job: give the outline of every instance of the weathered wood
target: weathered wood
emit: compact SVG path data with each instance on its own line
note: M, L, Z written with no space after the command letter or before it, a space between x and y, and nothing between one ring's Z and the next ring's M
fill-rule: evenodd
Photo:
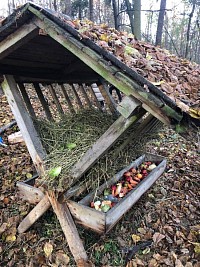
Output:
M17 229L18 231L18 233L23 233L33 225L51 206L51 202L50 204L49 199L47 195L45 195L42 199L29 213L23 220L19 225Z
M138 186L134 189L126 196L115 206L110 210L108 212L106 218L106 232L110 231L113 227L126 212L133 206L146 191L150 188L163 172L166 166L166 160L163 160L144 180L140 182Z
M61 85L60 85L64 96L67 102L69 109L71 113L75 113L75 111L72 104L70 99L67 93L66 89L62 83Z
M46 101L42 92L39 84L37 83L33 83L33 85L36 91L38 97L45 112L46 116L48 120L52 120L52 116L50 110Z
M92 265L88 263L88 258L86 253L82 242L79 236L78 232L67 205L65 204L60 204L57 200L54 193L49 191L48 196L49 200L57 217L59 221L64 234L68 243L70 249L73 255L76 262L77 266L92 266Z
M79 202L80 204L85 205L89 205L92 200L94 199L95 195L101 195L103 193L104 189L108 188L112 185L114 184L123 176L124 172L128 171L131 168L135 168L139 166L144 160L145 159L145 155L143 155L141 156L133 162L132 162L127 166L110 179L105 183L101 185L97 188L95 192L92 192L90 193L81 200Z
M148 133L148 132L157 120L153 115L149 114L141 123L136 130L132 133L130 133L129 137L127 137L124 141L117 149L115 154L117 158L118 153L119 154L132 140L136 140L137 142L138 137L143 136Z
M66 200L68 201L66 202L72 215L75 219L76 223L77 223L85 227L85 228L89 228L96 232L100 234L104 233L105 229L105 213L97 211L86 206L84 206L80 204L70 200Z
M16 120L14 120L9 123L1 127L0 128L0 134L4 133L6 130L12 127L17 124Z
M62 29L58 27L54 27L52 21L46 18L42 18L42 15L34 10L32 11L38 14L36 15L44 21L38 20L35 21L36 25L37 25L46 31L49 36L50 36L74 54L82 60L85 64L89 66L102 77L127 95L132 95L140 101L148 106L150 113L157 115L157 118L166 124L170 124L169 117L168 119L167 109L160 109L163 104L161 100L154 96L151 99L152 94L145 91L140 85L138 90L133 86L137 85L127 76L122 73L119 69L112 66L108 66L106 61L99 55L89 48L82 44L77 40L73 38ZM177 118L182 116L179 114L174 110L173 114L169 114ZM161 105L159 107L157 102L159 102Z
M13 76L6 75L5 78L4 82L2 84L3 89L8 101L15 118L22 134L34 164L39 174L41 174L44 172L44 168L43 161L46 155L45 151L43 147L40 139L30 116L27 112L18 88Z
M125 118L127 118L132 115L133 112L136 108L137 107L141 105L141 102L134 98L135 97L129 96L125 96L122 101L121 101L117 107L117 109L121 115Z
M75 164L71 171L72 176L76 178L77 178L81 176L102 156L118 139L131 125L139 119L145 114L145 113L144 109L137 114L127 119L123 118L122 116L117 119L110 127L93 145L85 154L79 161L77 164Z
M61 115L65 114L64 113L64 112L57 96L55 92L55 88L54 90L53 85L51 85L49 86L51 94L56 106L58 111L60 114Z
M39 31L38 27L32 23L28 24L26 24L22 26L17 30L2 41L1 40L0 47L0 60L2 59L32 39L36 36L38 35Z
M76 98L77 102L77 103L81 109L82 107L83 109L83 105L78 94L74 85L73 83L71 86L71 87Z
M91 103L89 98L86 92L84 87L82 87L84 86L80 84L79 87L85 99L88 106L88 107L92 107L92 103Z
M98 108L98 109L102 111L102 108L100 104L94 91L92 87L92 86L93 85L89 86L90 91L93 97L95 103Z
M44 194L40 189L29 185L23 182L17 182L16 185L18 189L18 195L22 200L26 200L27 201L31 204L36 204L42 200L44 196Z
M116 107L116 105L110 93L109 92L106 84L102 82L102 84L98 86L101 93L105 100L105 101L109 108L111 112L111 113L115 114L117 112Z
M19 88L21 92L23 98L28 111L29 111L30 116L34 119L36 119L36 115L33 108L27 93L26 90L26 89L23 83L18 83Z
M11 133L8 137L8 143L13 144L20 143L24 142L24 141L21 131L17 131L19 132L16 132L12 134Z

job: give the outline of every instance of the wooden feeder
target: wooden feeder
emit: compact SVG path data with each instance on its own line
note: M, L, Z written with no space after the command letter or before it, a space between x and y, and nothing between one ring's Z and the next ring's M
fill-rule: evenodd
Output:
M118 118L73 167L70 173L76 181L91 168L98 159L107 152L130 126L140 121L139 125L135 132L124 142L124 147L132 139L154 127L159 121L168 125L172 123L180 125L184 117L183 113L170 98L163 94L159 89L122 63L113 55L107 52L87 38L80 37L79 31L70 26L69 19L62 15L58 16L32 3L28 3L18 9L9 17L4 20L0 29L0 74L4 76L3 89L21 132L31 157L39 175L43 174L45 169L44 162L46 153L34 123L35 118L44 117L51 121L67 112L75 113L77 105L80 109L87 107L93 107L102 112L102 108L92 88L92 84L96 83L105 101L107 110L112 113L119 113ZM68 199L79 189L75 188L67 190L57 199L54 192L47 192L34 187L34 179L26 182L18 182L17 185L22 196L35 206L19 225L18 232L23 233L42 215L52 206L57 216L76 262L78 266L91 266L88 259L71 214L75 217L76 221L100 233L104 233L110 230L121 217L157 179L164 170L166 161L156 157L162 163L134 190L129 194L115 207L106 214L99 213L86 207L93 196L92 192L78 204ZM108 91L107 83L113 85L125 95L122 102L117 106ZM133 162L133 166L137 165L146 157L153 157L146 155ZM120 178L124 169L110 181L110 183ZM34 101L40 104L40 109L34 106ZM145 84L149 90L143 89ZM101 222L97 226L97 219Z

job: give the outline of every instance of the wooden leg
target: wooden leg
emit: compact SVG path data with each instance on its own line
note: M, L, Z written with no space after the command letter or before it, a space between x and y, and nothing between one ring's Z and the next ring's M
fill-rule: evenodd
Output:
M23 220L19 225L17 231L18 229L18 233L23 233L35 223L50 207L51 205L51 203L50 203L47 195L45 195L42 199L33 209Z
M56 214L67 241L72 254L73 254L75 260L78 267L93 267L92 263L88 263L88 258L81 240L78 233L77 229L73 220L70 212L66 204L60 204L57 200L54 193L53 192L49 192L48 194L49 200L52 206L54 211Z

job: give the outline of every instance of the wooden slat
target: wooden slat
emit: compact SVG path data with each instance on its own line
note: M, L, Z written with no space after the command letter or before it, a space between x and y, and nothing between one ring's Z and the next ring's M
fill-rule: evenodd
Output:
M56 214L59 221L64 234L68 243L70 249L73 255L76 262L77 266L85 266L83 267L89 266L87 267L92 266L92 265L88 263L88 258L86 253L82 242L80 238L75 224L73 220L69 210L66 204L60 204L57 200L53 192L49 192L48 196L51 204L55 213Z
M102 108L98 100L94 91L92 87L92 86L93 85L89 86L90 91L93 97L95 103L98 108L98 109L102 111Z
M158 119L165 123L169 125L170 123L168 116L171 117L181 118L181 114L179 114L168 106L168 108L161 108L163 105L162 101L158 98L154 96L152 99L152 95L150 92L146 92L142 87L137 84L130 78L126 75L122 73L122 71L117 68L113 66L108 66L107 62L103 60L101 56L96 53L91 49L87 47L76 39L71 37L67 32L62 29L58 27L54 27L52 21L45 18L45 23L42 19L43 15L32 9L31 10L38 15L37 16L42 18L35 21L36 25L37 25L46 31L48 35L52 37L55 40L82 60L85 64L89 66L102 77L121 91L128 95L132 95L140 101L148 106L150 114L156 114Z
M77 223L85 227L85 228L89 228L96 232L100 234L103 234L105 231L105 213L97 211L86 206L84 206L80 204L70 200L67 200L67 204L73 217L75 218L76 223Z
M36 115L33 108L27 93L26 90L26 89L23 83L18 83L19 88L21 92L23 98L28 111L29 111L30 116L34 119L36 119Z
M25 107L23 101L16 83L13 77L13 76L6 75L5 78L4 82L2 84L3 89L8 101L15 118L22 134L34 164L39 174L41 174L44 172L44 168L43 161L46 155L45 151L39 138L36 130L32 120Z
M88 107L92 107L92 103L91 103L89 98L87 94L83 85L79 85L79 87L85 99L88 106Z
M40 189L27 184L23 182L17 182L16 185L18 189L18 196L22 199L27 201L32 204L36 204L41 201L44 196L44 194Z
M29 213L23 220L19 225L17 229L18 231L18 233L23 233L27 230L43 215L51 206L49 199L47 195L45 195L42 199Z
M54 90L53 85L51 85L49 86L51 94L56 106L58 111L61 115L65 113L64 112L57 96L55 92L55 88Z
M52 120L52 116L50 110L46 101L45 100L44 95L43 95L40 87L38 83L33 83L35 89L39 99L44 110L47 118L48 120Z
M69 109L71 113L75 113L75 111L72 104L70 99L67 93L66 89L62 83L61 85L60 85L64 96L67 102Z
M72 167L71 173L73 177L77 178L83 175L100 157L114 144L117 140L130 126L144 115L144 111L143 109L140 113L127 119L123 118L122 116L117 119L110 127L85 154L73 168Z
M117 113L116 106L116 105L111 95L108 90L107 86L104 82L103 84L98 86L101 93L105 100L105 101L109 108L112 114L113 112L113 114Z
M74 85L73 83L71 86L71 87L73 91L77 101L77 105L78 104L80 108L83 108L83 105L78 94Z
M0 60L7 56L7 55L11 53L38 35L39 31L38 27L35 25L31 23L30 24L26 24L22 26L17 30L13 33L11 34L0 43Z

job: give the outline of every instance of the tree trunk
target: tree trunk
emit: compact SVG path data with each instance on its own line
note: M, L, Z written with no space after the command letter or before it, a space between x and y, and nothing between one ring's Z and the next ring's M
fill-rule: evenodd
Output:
M157 45L161 46L162 39L162 35L163 29L164 20L166 5L166 0L161 0L160 7L159 15L158 20L157 30L156 37L156 41L155 45L157 46Z
M141 40L141 0L134 0L134 35L137 40Z
M72 13L71 15L71 0L65 0L65 4L64 13L69 16L71 17Z
M119 23L118 8L116 2L116 0L112 0L112 5L113 9L114 19L115 29L117 29L118 31L119 27Z
M93 0L89 0L89 19L94 22L94 4Z
M196 0L194 0L192 5L192 9L190 14L189 17L188 25L187 29L186 38L186 47L185 54L185 58L187 58L189 50L190 34L191 24L192 18L194 14L196 4Z
M53 2L54 10L57 11L57 0L54 0Z
M130 4L129 0L125 0L125 2L127 9L127 13L129 17L130 24L132 33L134 34L134 25L133 14L134 16L133 8L131 6L131 2Z

